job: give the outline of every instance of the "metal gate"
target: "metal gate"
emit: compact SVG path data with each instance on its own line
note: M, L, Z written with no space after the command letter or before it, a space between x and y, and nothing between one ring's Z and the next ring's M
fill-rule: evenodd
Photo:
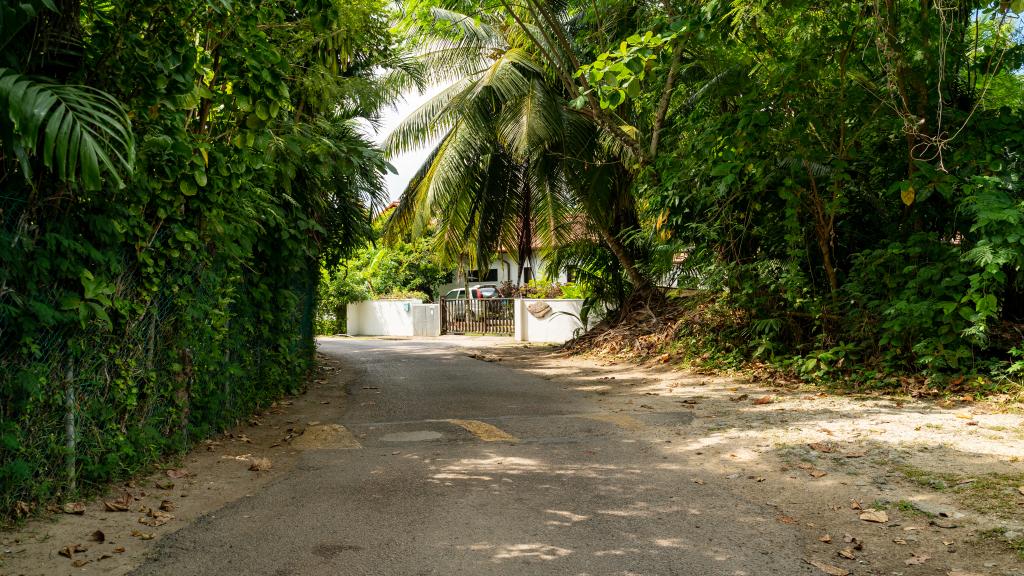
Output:
M441 299L441 334L477 334L514 336L514 299L492 298L485 299Z

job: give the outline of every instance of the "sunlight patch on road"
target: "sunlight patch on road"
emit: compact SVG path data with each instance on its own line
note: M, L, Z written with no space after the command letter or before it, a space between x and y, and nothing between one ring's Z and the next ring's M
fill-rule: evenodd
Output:
M503 441L516 442L517 438L498 428L490 424L476 420L451 419L447 422L460 426L474 435L481 440L488 442L498 442Z
M583 417L593 420L610 423L622 429L632 431L638 431L642 430L646 427L643 423L636 419L624 414L607 413L605 414L592 414L584 415Z

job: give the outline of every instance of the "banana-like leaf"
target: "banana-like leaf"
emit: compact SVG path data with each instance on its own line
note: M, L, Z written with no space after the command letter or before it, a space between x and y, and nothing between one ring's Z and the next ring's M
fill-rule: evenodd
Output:
M37 157L62 180L69 183L79 182L85 190L100 189L104 175L112 179L118 187L124 187L124 177L132 173L135 159L135 143L130 120L122 105L107 93L83 85L66 85L24 75L7 68L0 68L0 113L7 117L2 133L4 145L11 146L20 158L26 178L31 178L31 157Z

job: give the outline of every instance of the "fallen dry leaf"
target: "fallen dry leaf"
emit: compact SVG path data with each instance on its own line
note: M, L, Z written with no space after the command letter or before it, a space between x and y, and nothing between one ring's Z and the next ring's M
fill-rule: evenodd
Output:
M742 401L747 399L750 396L747 394L742 394L740 395L735 397L731 397L730 400L736 402Z
M773 398L770 396L763 396L753 401L753 404L758 405L764 405L769 404L773 402Z
M151 540L156 536L152 533L146 533L138 530L134 530L131 532L131 536L138 538L142 540Z
M906 545L907 541L905 539L899 538L895 538L891 541L896 544L901 545Z
M909 566L912 565L920 565L925 563L931 557L926 555L914 555L910 558L905 560L904 564Z
M816 442L808 444L810 448L816 451L826 453L834 453L837 449L836 445L830 442Z
M890 519L885 511L876 510L872 508L867 508L859 516L860 519L864 521L878 523L885 523Z
M832 541L832 537L828 534L824 534L818 538L819 541L825 543L829 543Z
M64 513L71 514L79 515L83 515L86 510L86 506L84 502L70 502L65 504L62 509Z
M118 546L113 549L113 552L118 554L126 552L125 551L125 547L123 546Z
M102 544L105 540L105 536L104 532L100 530L95 530L91 535L91 539Z
M844 453L843 456L846 458L859 458L863 457L867 455L867 450L861 450L859 451L853 451Z
M847 547L837 552L838 555L844 558L852 560L855 559L855 554L853 548Z
M168 500L163 500L160 505L159 509L166 512L171 512L175 509L175 505L172 501Z
M165 472L167 476L172 479L179 479L186 478L192 474L185 468L180 468L178 469L169 469Z
M818 469L813 469L808 471L809 475L815 478L820 478L829 474L825 471Z
M124 512L129 511L129 507L133 499L131 494L125 492L119 499L112 501L104 501L105 510L112 512Z
M266 458L256 458L251 461L251 463L248 470L259 472L269 470L272 468L272 463L270 459Z
M72 566L78 568L82 567L91 562L91 560L87 559L79 559L72 562Z
M863 510L862 505L860 501L855 500L851 500L850 503L850 508L853 510Z
M147 509L147 516L138 518L138 522L147 526L156 527L163 525L174 519L173 515L161 510L156 510L149 508L151 509Z
M705 481L698 479L692 479L692 482L699 485L704 485L705 483Z
M28 503L21 501L17 501L15 504L15 515L20 518L24 518L31 514L31 507Z
M58 551L59 555L69 558L73 558L74 554L86 552L88 548L80 544L76 544L72 545L66 546Z
M794 524L798 522L795 518L785 515L779 515L776 519L780 522L787 524Z
M172 490L175 486L175 482L165 481L159 481L159 480L154 483L155 488L162 490Z
M809 560L805 559L805 562L817 568L830 576L849 576L850 572L847 570L839 567L815 560Z
M844 534L844 542L852 545L851 547L855 550L863 550L863 543L857 538L849 534Z

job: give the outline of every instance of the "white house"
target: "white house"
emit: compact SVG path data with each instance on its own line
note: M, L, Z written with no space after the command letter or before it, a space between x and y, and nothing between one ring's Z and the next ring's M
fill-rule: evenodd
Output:
M573 279L564 271L559 271L549 277L545 256L545 250L535 250L528 262L523 262L521 268L512 256L504 252L499 253L492 261L488 270L482 274L476 270L462 271L456 271L454 281L439 287L439 294L442 295L455 288L461 288L478 284L500 284L507 281L517 285L525 284L531 280L546 279L560 283L566 283Z

